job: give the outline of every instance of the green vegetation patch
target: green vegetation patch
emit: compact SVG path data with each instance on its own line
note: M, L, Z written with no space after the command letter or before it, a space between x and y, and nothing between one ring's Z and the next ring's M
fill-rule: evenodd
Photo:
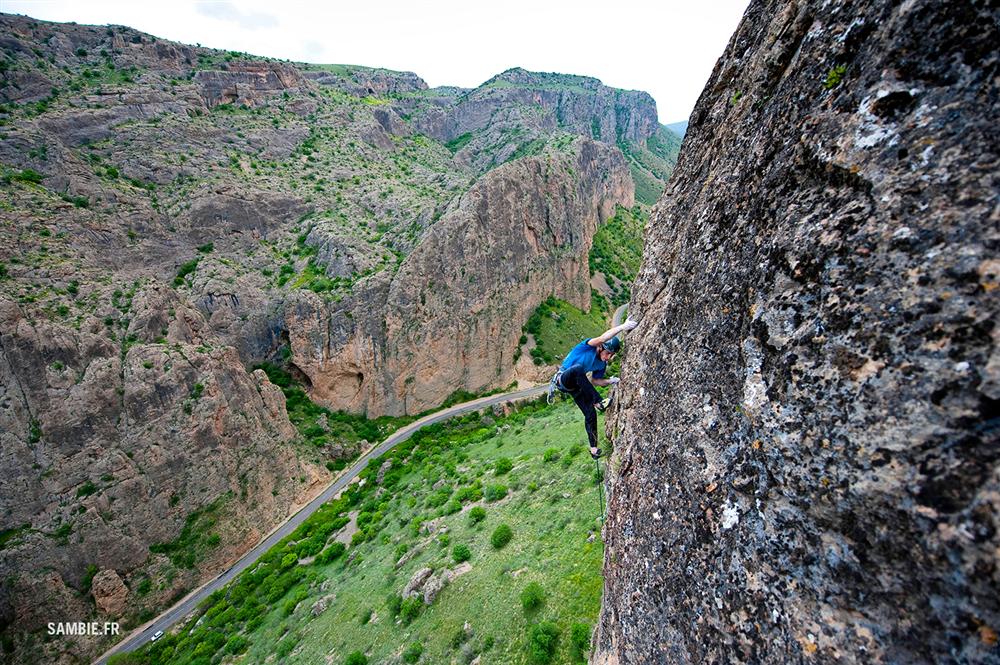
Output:
M150 552L166 555L177 568L193 568L198 561L202 559L207 550L217 546L220 540L217 534L212 534L211 529L217 524L219 511L233 495L227 493L205 506L190 513L185 520L185 524L177 538L169 542L152 544L149 548Z
M365 416L341 411L334 411L316 404L311 400L301 386L294 381L290 373L278 366L270 363L264 363L254 367L264 370L271 382L280 387L286 397L286 408L291 422L295 425L303 439L319 447L331 442L343 442L356 443L362 440L372 443L380 441L399 428L415 419L415 416L399 417L384 416L374 419L369 419Z
M19 527L0 531L0 550L18 544L20 538L27 534L31 529L29 524L26 524Z
M339 498L327 503L229 585L212 594L182 628L114 662L179 663L225 662L226 653L242 653L243 662L263 662L275 657L288 664L385 662L391 659L428 663L469 662L478 656L482 664L578 663L580 626L594 625L600 607L603 548L599 535L597 490L590 460L581 455L569 466L543 464L542 451L553 446L569 447L584 436L578 412L569 401L550 407L538 400L500 419L473 413L429 426L370 464ZM505 476L511 493L503 500L487 505L484 519L472 521L462 513L444 515L425 500L446 486L455 493L488 477L503 457L515 463ZM404 599L401 592L418 569L430 568L435 576L462 567L466 571L453 577L429 605L420 594ZM517 535L500 550L493 547L490 536L501 524L514 525ZM543 589L543 601L526 614L520 594L534 583ZM345 552L342 528L352 514L360 528ZM379 485L376 481L385 460L393 460Z
M460 150L471 141L473 137L472 133L467 132L446 143L445 142L445 147L454 154Z
M642 258L644 228L649 216L639 205L629 209L618 206L615 215L598 228L594 238L589 260L591 276L597 271L603 273L611 289L611 302L615 305L627 304L630 297L630 288L638 272Z
M593 307L590 312L585 312L564 301L550 297L537 308L524 327L524 331L534 335L536 346L530 351L536 365L558 363L568 353L570 349L584 339L602 334L608 328L608 314L597 307Z

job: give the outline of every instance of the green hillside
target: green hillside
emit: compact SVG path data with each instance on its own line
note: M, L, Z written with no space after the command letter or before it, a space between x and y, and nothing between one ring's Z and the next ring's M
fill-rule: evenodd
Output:
M575 407L565 400L552 407L535 402L503 418L474 414L423 430L372 464L341 498L327 504L234 583L210 597L187 623L142 651L112 659L114 663L212 663L255 663L269 661L273 653L284 663L345 663L355 651L378 663L401 655L403 662L468 663L478 655L483 663L582 663L600 604L602 547L595 467L585 452L583 427ZM455 575L431 603L399 597L416 570L430 568L435 579L448 569ZM379 486L378 478L384 459L392 461ZM510 528L510 539L504 543L503 524ZM336 539L349 541L346 552Z

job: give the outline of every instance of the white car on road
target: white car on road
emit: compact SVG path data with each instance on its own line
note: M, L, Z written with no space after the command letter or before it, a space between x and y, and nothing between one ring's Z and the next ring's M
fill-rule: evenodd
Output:
M163 632L162 630L158 630L152 635L150 642L154 642L163 636Z

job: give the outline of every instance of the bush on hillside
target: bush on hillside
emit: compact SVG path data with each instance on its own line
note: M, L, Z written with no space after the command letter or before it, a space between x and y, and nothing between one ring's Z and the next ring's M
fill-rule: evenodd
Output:
M387 607L392 617L398 616L401 610L402 602L402 596L395 594L390 594L387 599Z
M423 648L421 643L415 641L409 645L402 655L402 658L405 663L416 663L420 658L423 652Z
M463 503L473 501L477 501L483 497L482 492L480 488L474 485L472 486L461 487L455 495L455 499Z
M407 625L413 621L420 613L423 607L423 602L421 598L417 597L412 597L403 600L400 608L399 615L404 624Z
M498 459L495 464L494 469L495 475L499 476L508 473L513 467L512 461L508 458L504 457Z
M572 656L575 662L586 662L585 653L590 649L591 629L587 624L579 623L574 623L571 627L570 637Z
M461 563L467 561L471 558L471 552L468 546L464 544L458 544L453 549L453 557L456 563Z
M512 530L507 524L500 524L494 531L491 537L491 542L494 548L499 549L509 543L512 538Z
M474 506L469 512L469 519L472 524L476 524L481 521L485 519L486 515L485 509L481 506Z
M529 627L529 654L531 662L541 665L545 665L551 661L556 652L559 635L559 629L553 622L545 621Z
M367 657L360 651L355 651L348 655L344 662L345 665L367 665L368 661Z
M545 603L546 597L544 590L538 582L531 582L521 591L520 598L523 609L527 612L535 611Z
M346 547L342 542L334 542L319 554L314 561L319 564L324 565L330 563L344 554Z
M502 499L507 495L508 489L505 485L499 484L487 485L484 495L487 502L493 502Z

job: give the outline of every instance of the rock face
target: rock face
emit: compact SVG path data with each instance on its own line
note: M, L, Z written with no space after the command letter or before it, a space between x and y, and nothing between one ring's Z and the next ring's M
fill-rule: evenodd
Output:
M144 576L155 577L168 565L165 558L150 554L150 545L174 540L190 515L210 502L220 501L219 543L197 558L198 568L181 569L160 594L165 597L201 581L200 575L233 560L287 514L290 507L330 474L299 457L290 445L296 434L286 414L284 394L259 370L248 374L233 347L208 348L207 326L198 311L179 302L171 291L154 287L127 297L131 319L126 335L132 344L119 352L103 334L106 325L96 316L87 317L78 330L41 319L7 297L0 296L0 498L6 528L20 528L20 534L0 548L0 570L7 572L0 592L9 613L2 618L24 630L37 630L47 622L80 620L87 612L62 598L80 587L86 566L120 570L135 582ZM92 591L99 610L118 617L128 595L117 572L105 570L94 577ZM166 333L162 344L153 340Z
M611 214L615 203L632 206L633 189L621 152L587 139L578 139L571 154L557 154L525 159L498 168L482 177L440 220L390 279L376 280L354 301L332 308L320 299L306 295L287 308L285 322L294 364L308 380L313 396L331 406L372 415L417 413L432 407L456 390L476 391L510 383L514 376L513 358L523 322L550 293L588 310L590 305L587 257L596 226Z
M100 612L113 617L120 616L126 605L128 590L123 581L114 570L107 569L101 571L95 575L92 581L91 593Z
M997 662L996 637L1000 624L998 399L1000 395L998 217L997 13L992 4L915 2L752 2L694 110L674 178L653 216L630 310L643 318L628 342L620 397L606 428L616 447L611 461L604 600L593 663Z

